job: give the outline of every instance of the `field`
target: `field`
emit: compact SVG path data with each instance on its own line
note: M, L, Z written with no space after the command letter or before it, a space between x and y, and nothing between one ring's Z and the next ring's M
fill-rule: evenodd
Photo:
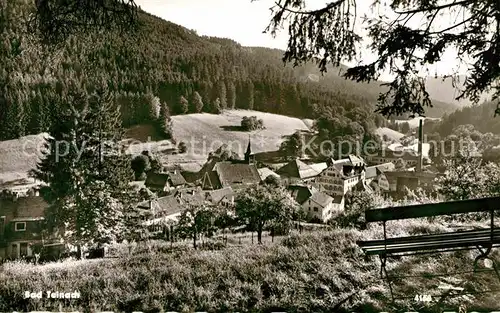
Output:
M251 244L236 245L220 250L195 250L188 248L171 250L168 243L155 242L115 259L72 261L42 265L33 265L21 263L6 263L0 274L0 295L0 311L62 310L67 311L122 311L164 312L168 311L187 312L203 311L210 312L233 312L237 311L264 312L404 312L408 311L425 312L458 311L459 306L470 310L489 311L497 309L500 293L479 293L469 296L439 298L443 287L462 287L471 292L494 288L500 284L493 275L466 275L456 278L441 277L430 281L425 273L468 269L472 267L472 253L460 252L430 256L409 257L391 261L391 268L398 274L415 275L396 284L394 292L411 298L391 304L387 286L380 278L378 258L366 258L356 244L356 239L381 237L381 227L375 226L363 231L348 229L336 229L329 231L312 231L285 237L272 243L267 240L263 245ZM27 300L22 297L25 290L56 290L68 292L79 291L82 298L74 300ZM391 235L442 230L447 227L423 222L395 222ZM416 302L412 299L418 294L429 294L435 296L430 303Z
M187 144L188 154L170 155L161 153L166 150L175 147L170 141L162 139L151 125L140 125L129 128L126 133L130 146L128 152L132 154L137 154L144 150L148 150L162 154L162 162L182 165L186 170L197 171L205 162L209 153L224 143L231 145L233 149L243 155L248 144L249 134L252 141L252 149L253 153L277 150L285 135L289 135L298 130L309 130L308 125L312 125L312 121L295 118L274 114L255 111L237 110L229 110L220 115L208 114L204 113L173 116L174 135L178 142L183 141ZM0 142L0 185L8 182L21 181L27 178L29 170L33 169L42 154L40 149L44 146L43 134L23 137L15 140ZM239 131L239 127L243 116L256 116L264 121L265 130L250 132Z
M277 150L283 140L283 136L292 134L297 130L308 130L312 124L312 120L305 120L274 114L255 111L239 110L228 110L219 115L204 113L172 116L174 137L178 143L182 141L186 143L188 150L187 154L169 155L163 155L161 160L165 163L182 165L185 170L198 171L206 160L209 153L217 149L224 143L228 145L242 157L246 150L249 138L252 143L252 152L256 153ZM129 137L141 142L132 145L128 151L134 154L146 149L160 153L164 150L174 147L169 140L157 141L152 141L157 136L151 126L141 125L128 130ZM251 132L240 131L239 127L244 116L254 116L263 120L265 129ZM148 141L148 137L153 139Z
M36 165L42 155L44 142L45 142L44 136L48 134L39 134L37 135L26 136L19 139L6 141L0 141L0 185L8 182L13 183L18 181L21 182L26 179L28 179L28 171L36 167Z

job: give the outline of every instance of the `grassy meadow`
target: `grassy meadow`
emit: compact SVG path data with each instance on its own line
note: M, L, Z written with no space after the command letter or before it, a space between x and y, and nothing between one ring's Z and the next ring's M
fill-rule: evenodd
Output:
M175 139L179 142L184 141L189 149L187 154L169 155L163 152L176 146L169 140L163 140L152 125L136 125L126 130L125 137L130 142L127 152L131 154L138 154L146 149L159 154L165 164L179 164L185 169L191 171L198 171L206 161L208 154L224 143L232 145L233 149L243 155L247 147L249 135L252 136L252 149L254 153L273 151L277 150L283 140L283 136L292 134L297 130L307 130L312 127L313 121L307 119L303 120L282 115L246 110L226 110L220 115L204 113L173 116L173 130ZM37 134L23 137L19 139L0 142L0 184L18 181L28 178L28 172L34 168L42 155L45 134ZM256 116L264 121L265 130L251 132L245 132L238 129L244 116Z
M348 229L318 230L282 237L272 242L266 239L263 245L251 244L248 240L242 245L232 244L220 250L192 249L187 242L171 249L169 242L153 242L148 246L136 247L132 253L124 253L117 258L96 260L69 260L41 265L26 264L21 262L5 263L0 274L0 311L62 310L94 312L98 311L189 312L201 311L214 312L374 312L391 311L442 312L445 308L457 311L459 307L484 311L498 309L500 292L456 297L435 298L429 304L412 300L416 294L441 294L443 286L461 287L470 292L499 288L500 284L493 274L462 275L458 277L427 279L425 273L460 271L472 268L473 252L458 252L427 256L407 257L390 261L390 267L397 275L415 275L394 284L395 293L412 298L391 303L387 285L379 277L379 260L375 257L366 257L356 244L356 240L381 237L381 227L375 226L363 231ZM391 228L393 234L404 235L447 230L446 226L424 222L394 222ZM82 298L67 300L44 299L40 300L22 299L25 290L36 291L79 291Z

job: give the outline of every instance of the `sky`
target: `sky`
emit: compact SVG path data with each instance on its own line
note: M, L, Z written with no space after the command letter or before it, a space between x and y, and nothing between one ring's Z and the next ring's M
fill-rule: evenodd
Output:
M197 31L198 34L232 39L245 46L260 46L286 50L288 38L287 29L281 30L274 39L270 34L263 33L271 18L270 7L274 5L274 0L257 0L253 2L249 0L136 0L136 2L143 10L161 18ZM457 66L456 55L455 51L448 51L441 62L429 68L431 74L444 75L453 71ZM356 0L358 16L371 13L369 7L373 0ZM326 4L328 0L308 0L308 9L320 8ZM372 61L376 58L370 51L364 48L361 52L361 62ZM358 30L363 31L361 20L356 23ZM385 72L380 79L389 79L390 75ZM412 24L418 24L419 20L412 20ZM353 63L345 65L355 65Z

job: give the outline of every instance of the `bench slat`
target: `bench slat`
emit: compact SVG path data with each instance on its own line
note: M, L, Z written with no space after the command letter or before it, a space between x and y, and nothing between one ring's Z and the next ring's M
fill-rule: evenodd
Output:
M474 230L455 232L450 232L437 234L423 235L402 237L398 237L376 240L358 241L357 244L362 247L366 247L382 245L386 244L389 245L403 243L417 243L421 241L437 241L456 238L467 238L480 237L486 235L486 236L491 234L491 229L481 229L479 230ZM500 228L495 228L493 232L494 236L500 235Z
M404 252L446 249L465 247L488 244L490 243L495 244L500 244L500 235L496 234L491 241L491 236L482 236L467 238L461 238L438 241L423 241L415 243L405 243L388 245L385 249L385 245L372 246L364 248L365 253L369 255L384 254L392 254Z
M447 202L415 205L400 207L394 207L379 209L367 210L365 213L366 222L372 222L414 218L429 217L445 215L476 212L483 212L492 210L496 210L500 208L500 197L491 197L487 198L475 199Z

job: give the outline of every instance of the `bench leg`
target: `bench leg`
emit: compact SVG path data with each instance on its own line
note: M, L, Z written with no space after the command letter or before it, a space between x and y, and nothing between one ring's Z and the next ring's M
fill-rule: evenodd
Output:
M490 253L492 249L492 246L487 246L486 251L482 249L484 248L478 246L477 249L479 250L481 254L476 257L474 261L474 273L476 273L478 268L478 263L480 260L484 260L489 259L492 263L493 270L494 270L500 282L500 274L498 268L494 259L489 256Z
M386 266L387 258L386 256L379 255L381 262L381 266L380 273L381 279L384 279L384 275L385 277L386 282L387 281L391 297L393 303L394 301L394 297L393 293L392 284L389 276L387 272Z

